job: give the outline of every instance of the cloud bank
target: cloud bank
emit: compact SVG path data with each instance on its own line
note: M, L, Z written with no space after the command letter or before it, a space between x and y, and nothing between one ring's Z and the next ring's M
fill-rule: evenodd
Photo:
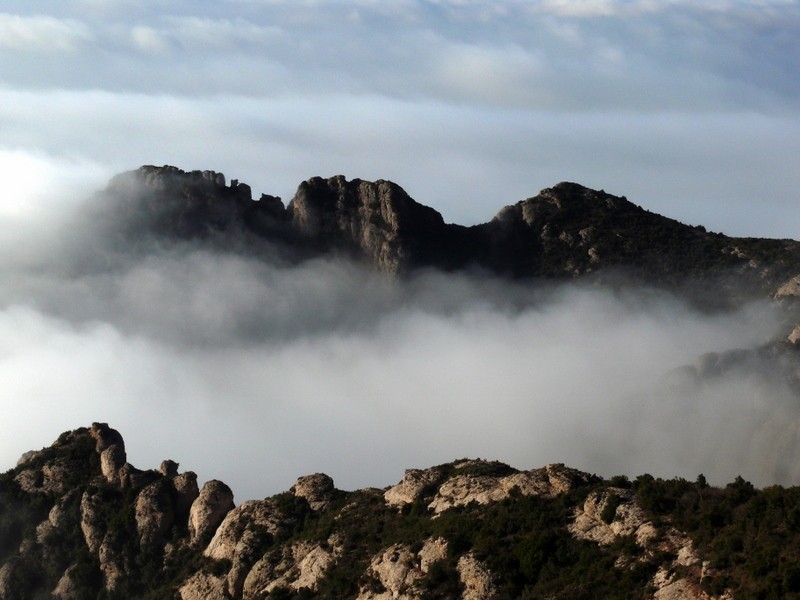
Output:
M484 279L428 273L401 284L336 260L319 260L293 268L188 246L137 251L112 244L78 206L113 174L145 164L173 164L186 169L214 169L252 185L254 191L291 197L299 182L314 175L390 179L455 223L488 221L500 208L565 179L625 196L652 211L733 235L797 237L796 189L800 189L800 81L796 76L800 10L795 2L584 1L325 1L231 0L222 2L95 0L71 2L8 0L0 13L0 391L4 417L0 432L0 463L10 467L22 451L48 443L66 428L105 419L125 433L133 464L152 467L168 455L205 477L228 480L240 499L285 490L297 475L324 469L344 487L395 482L403 468L480 455L528 467L558 460L605 474L650 472L727 481L739 473L759 483L794 482L795 410L785 389L752 376L698 387L667 374L705 352L756 345L775 334L774 317L765 305L711 318L645 290L621 296L601 289L528 287Z
M799 474L786 449L795 450L798 411L787 386L746 371L698 385L674 371L708 352L756 346L774 337L780 324L766 302L719 315L700 314L678 300L647 289L615 290L571 284L511 283L490 277L423 272L407 280L393 279L342 259L314 259L296 266L211 250L196 244L121 247L95 223L73 217L41 238L29 233L29 244L39 249L0 267L0 400L8 427L0 445L1 462L9 468L23 451L50 443L64 428L106 420L126 436L130 462L144 469L171 457L204 479L219 478L230 484L240 500L286 490L298 475L324 470L343 488L393 484L407 467L426 467L466 456L498 459L525 468L558 461L608 476L620 473L694 477L702 471L712 482L725 483L740 474L759 484L795 482Z

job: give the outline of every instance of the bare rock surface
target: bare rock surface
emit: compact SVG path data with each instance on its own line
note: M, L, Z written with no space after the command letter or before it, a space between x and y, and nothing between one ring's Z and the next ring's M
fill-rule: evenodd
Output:
M469 553L458 559L458 571L460 580L464 587L464 591L462 597L463 600L492 600L496 594L496 588L492 580L491 572L481 562L477 560L473 554Z
M234 508L233 493L227 485L217 480L212 480L205 483L197 498L191 504L189 520L189 529L191 544L202 540L215 531L228 513Z
M326 508L335 495L335 488L333 479L322 473L318 473L301 477L300 476L290 490L294 495L305 499L313 510L322 510Z

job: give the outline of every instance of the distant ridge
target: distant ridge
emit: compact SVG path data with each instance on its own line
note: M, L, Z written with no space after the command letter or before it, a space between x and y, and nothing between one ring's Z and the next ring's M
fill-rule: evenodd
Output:
M184 171L172 166L145 166L114 177L102 195L120 230L139 237L150 235L176 239L202 239L229 246L269 244L291 258L304 258L326 252L340 252L366 260L382 271L401 274L429 266L446 270L479 270L510 277L570 278L619 272L659 285L681 286L687 281L714 281L719 296L735 302L772 294L800 272L800 241L729 237L652 213L623 198L564 181L529 198L502 208L491 222L469 227L446 223L438 212L413 200L398 184L383 180L373 182L336 176L324 179L317 176L301 183L293 199L285 206L279 198L264 194L255 201L249 186L213 171Z

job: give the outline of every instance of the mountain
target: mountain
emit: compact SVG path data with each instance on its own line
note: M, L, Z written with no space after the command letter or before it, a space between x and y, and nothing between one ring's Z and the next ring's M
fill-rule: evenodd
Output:
M338 490L324 473L300 477L288 492L235 506L230 488L218 480L199 485L195 472L179 472L177 463L166 459L157 470L140 470L127 463L123 436L105 424L65 432L50 447L24 454L15 468L0 476L0 599L173 598L188 600L287 598L422 598L678 598L787 597L800 592L800 489L775 487L759 490L740 478L723 488L710 487L700 475L696 481L656 479L646 473L631 481L621 475L608 480L558 464L522 471L498 462L465 459L424 469L408 469L397 484L384 489Z
M344 253L368 261L382 271L401 274L427 267L449 270L477 270L517 278L572 278L583 275L608 280L619 274L655 285L666 286L719 304L736 303L774 293L800 273L800 241L729 237L654 214L625 199L573 183L560 183L530 198L505 207L490 222L470 227L446 223L438 212L411 199L398 184L382 180L372 182L335 176L327 179L315 177L301 183L293 199L285 207L279 198L267 195L252 200L251 187L213 171L183 171L174 167L145 166L114 178L101 196L111 227L127 233L129 241L148 236L180 240L203 240L232 248L243 247L297 259L328 252Z
M344 491L322 473L301 476L288 492L236 504L232 490L220 480L200 482L198 475L167 459L156 469L140 470L129 463L122 435L103 422L63 433L50 447L24 454L16 466L0 476L0 600L168 598L218 600L284 598L406 599L603 598L771 598L800 596L800 488L756 488L740 477L723 487L710 487L701 474L694 480L618 476L606 479L559 464L523 470L490 460L468 459L406 471L392 487ZM79 262L91 253L90 268L114 270L114 254L151 256L166 248L216 250L245 255L249 261L294 264L329 256L346 256L404 280L434 269L525 281L524 293L564 280L618 288L641 284L679 296L709 311L739 307L750 301L772 302L785 321L785 332L767 344L705 355L667 377L666 411L686 411L685 391L727 373L752 371L769 383L782 378L800 395L798 306L800 242L728 237L653 214L623 198L564 182L501 210L492 221L471 227L449 224L434 209L418 204L393 182L314 178L302 183L288 205L273 195L254 200L249 186L215 172L148 166L115 177L80 216L92 223ZM797 421L789 397L752 408L764 437L776 438L777 451L795 447L795 428L777 426ZM752 449L752 438L739 443Z

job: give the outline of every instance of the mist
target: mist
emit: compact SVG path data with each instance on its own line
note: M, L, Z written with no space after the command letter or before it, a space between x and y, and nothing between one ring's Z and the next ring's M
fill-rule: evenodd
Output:
M11 468L23 452L50 444L63 431L101 421L121 430L131 464L152 469L167 457L198 473L199 480L222 479L233 488L238 502L284 491L301 475L325 471L343 490L398 482L405 468L426 467L464 457L495 459L526 469L557 461L602 475L706 476L712 483L724 484L740 474L758 485L798 483L798 404L790 387L768 370L734 369L700 381L684 368L706 353L757 347L780 335L779 316L769 302L751 304L732 312L705 314L662 291L630 286L607 287L575 283L509 282L483 274L448 274L426 270L403 280L336 256L297 263L213 249L198 242L169 243L154 238L128 247L108 229L123 224L96 218L98 197L85 201L62 201L58 212L2 216L7 234L0 242L5 261L0 268L0 392L4 415L0 445L0 469Z

